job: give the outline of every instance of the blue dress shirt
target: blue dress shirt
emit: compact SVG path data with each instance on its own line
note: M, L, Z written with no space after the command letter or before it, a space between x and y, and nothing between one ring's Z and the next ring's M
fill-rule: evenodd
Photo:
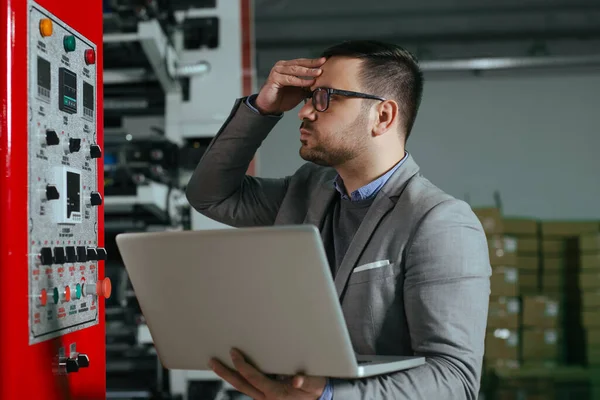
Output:
M353 202L364 200L374 197L385 184L396 170L406 161L408 154L405 150L405 155L395 166L382 176L362 187L354 191L349 195L347 194L340 176L339 175L335 178L334 183L335 188L341 195L343 199L348 199ZM318 400L333 400L333 387L328 378L326 385L322 394ZM260 113L253 103L257 95L255 94L250 96L246 99L246 103L251 109L257 113ZM268 115L274 117L281 117L276 115Z

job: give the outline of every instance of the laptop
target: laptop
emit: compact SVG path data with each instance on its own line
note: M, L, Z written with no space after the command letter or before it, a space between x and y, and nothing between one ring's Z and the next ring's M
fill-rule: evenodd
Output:
M209 370L207 364L213 356L233 369L229 351L233 346L242 351L250 362L265 374L292 375L299 373L334 378L363 378L416 367L425 363L425 357L403 356L357 356L353 349L319 232L312 225L298 225L214 230L123 233L116 236L116 242L161 362L166 369Z

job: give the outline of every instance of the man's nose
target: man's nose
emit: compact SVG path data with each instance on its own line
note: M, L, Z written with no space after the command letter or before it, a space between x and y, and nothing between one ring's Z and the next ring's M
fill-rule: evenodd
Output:
M313 106L311 101L310 100L305 102L305 103L299 111L298 115L301 120L307 120L314 121L316 118L316 111Z

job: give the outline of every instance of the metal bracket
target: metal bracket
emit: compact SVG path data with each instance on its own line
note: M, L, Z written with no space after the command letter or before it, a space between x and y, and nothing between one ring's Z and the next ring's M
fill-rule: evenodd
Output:
M116 34L104 34L103 39L104 44L105 43L140 42L156 77L160 83L165 93L165 94L180 91L180 86L176 79L176 73L178 61L178 56L176 51L169 42L158 21L154 20L138 22L138 33ZM112 75L109 70L105 71L104 82L110 84ZM121 81L125 73L121 71L114 77L116 81ZM139 76L139 70L135 71Z

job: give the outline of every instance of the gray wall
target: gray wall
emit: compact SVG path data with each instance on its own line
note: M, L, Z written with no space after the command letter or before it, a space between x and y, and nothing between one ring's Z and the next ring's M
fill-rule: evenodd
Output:
M426 83L424 97L417 123L407 147L421 167L422 173L437 185L456 197L464 198L467 193L473 206L493 205L493 191L500 190L505 215L523 216L550 219L600 218L600 95L600 74L580 71L566 72L546 72L518 72L479 76L430 77ZM259 175L275 177L293 173L303 162L298 155L299 141L297 109L286 114L260 149Z

